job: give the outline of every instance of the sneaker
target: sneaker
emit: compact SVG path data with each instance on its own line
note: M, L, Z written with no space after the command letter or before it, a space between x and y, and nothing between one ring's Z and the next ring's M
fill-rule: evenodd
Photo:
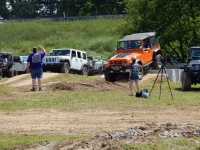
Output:
M40 86L39 91L42 91L42 88Z
M128 95L130 96L135 96L132 94L132 93Z
M30 91L35 91L37 90L33 87Z

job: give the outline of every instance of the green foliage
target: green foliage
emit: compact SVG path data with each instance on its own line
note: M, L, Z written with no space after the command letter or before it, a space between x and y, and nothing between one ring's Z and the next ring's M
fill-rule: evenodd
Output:
M40 143L49 141L55 141L70 140L84 138L86 138L86 136L74 136L56 135L43 135L25 134L12 134L0 133L0 149L2 150L11 149L11 148L19 146L20 148L20 145L27 145L27 146L34 143Z
M73 48L77 49L84 50L90 55L93 54L98 55L102 55L104 59L113 54L118 38L119 40L119 35L117 29L124 21L124 18L120 18L118 19L115 18L111 19L105 19L87 20L65 21L46 21L24 22L9 22L1 25L0 28L1 35L0 38L0 51L9 51L13 53L13 55L27 55L32 52L32 47L36 46L39 44L45 47L48 53L52 48Z
M185 53L186 55L188 46L196 46L200 45L200 34L198 30L197 30L200 26L199 20L200 18L199 16L200 10L199 11L200 2L196 0L191 2L192 1L177 1L171 0L167 1L163 0L125 0L126 4L126 8L125 11L130 15L127 19L127 24L133 27L130 33L139 32L146 32L153 31L157 32L162 49L164 54L169 55L176 56L182 60ZM127 30L124 25L124 32L126 33Z

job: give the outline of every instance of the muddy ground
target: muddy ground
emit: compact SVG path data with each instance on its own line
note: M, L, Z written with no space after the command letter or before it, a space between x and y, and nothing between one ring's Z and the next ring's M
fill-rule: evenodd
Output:
M127 143L136 142L154 141L162 137L155 133L160 129L163 128L169 131L169 127L177 131L180 130L179 126L184 126L185 132L191 133L184 136L192 137L199 133L198 132L199 127L195 125L200 124L200 108L197 106L192 106L181 110L179 107L171 107L171 109L155 110L136 110L128 111L125 113L115 111L103 110L102 109L67 112L50 109L34 110L35 109L19 111L12 113L0 112L0 132L10 133L31 134L55 134L78 135L86 135L90 134L93 135L93 139L81 140L77 140L68 142L64 141L60 142L53 142L49 143L47 142L35 145L23 146L15 148L18 150L24 149L29 150L58 150L56 149L65 150L96 150L100 149L105 150L121 150L120 144L121 140ZM91 80L72 83L50 83L42 86L44 91L51 90L57 90L86 91L104 91L127 90L128 86L128 82L117 82L113 83L107 82L102 78L95 80ZM10 84L10 86L20 87L17 91L18 94L28 93L30 89L30 79L26 75L22 75L10 79L6 82ZM134 130L134 133L137 133L137 136L128 137L124 138L124 134L129 130L137 127L140 127ZM48 78L59 74L45 73L43 78ZM145 76L141 82L144 82L155 75L150 74ZM144 136L145 131L152 129L150 136ZM121 137L116 138L114 136L116 132L120 133ZM183 133L174 134L173 136L177 135L181 136ZM27 80L20 80L23 78L27 78ZM197 131L194 133L189 129ZM7 95L3 95L0 97L9 96ZM189 123L192 127L188 127ZM138 135L143 135L142 138Z

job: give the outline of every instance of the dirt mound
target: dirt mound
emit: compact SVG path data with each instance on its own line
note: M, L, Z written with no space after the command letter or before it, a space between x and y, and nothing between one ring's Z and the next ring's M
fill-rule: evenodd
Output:
M87 80L79 82L68 82L56 83L52 83L46 86L46 90L54 90L52 91L58 90L62 90L79 91L113 91L127 90L127 87L124 83L108 82L103 79L99 79L97 80Z

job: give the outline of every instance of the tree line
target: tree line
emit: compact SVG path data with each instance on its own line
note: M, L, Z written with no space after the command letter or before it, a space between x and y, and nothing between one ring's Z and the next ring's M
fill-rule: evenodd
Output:
M0 14L4 19L8 19L29 18L35 18L52 17L79 16L98 15L102 15L119 14L123 14L124 6L123 0L1 0L0 3Z
M163 51L165 55L175 56L179 58L180 60L184 60L185 56L188 50L188 47L195 46L200 46L200 31L199 33L200 25L200 0L125 0L126 4L125 7L125 11L130 15L127 19L124 27L122 27L123 31L123 34L139 32L147 32L156 31Z

